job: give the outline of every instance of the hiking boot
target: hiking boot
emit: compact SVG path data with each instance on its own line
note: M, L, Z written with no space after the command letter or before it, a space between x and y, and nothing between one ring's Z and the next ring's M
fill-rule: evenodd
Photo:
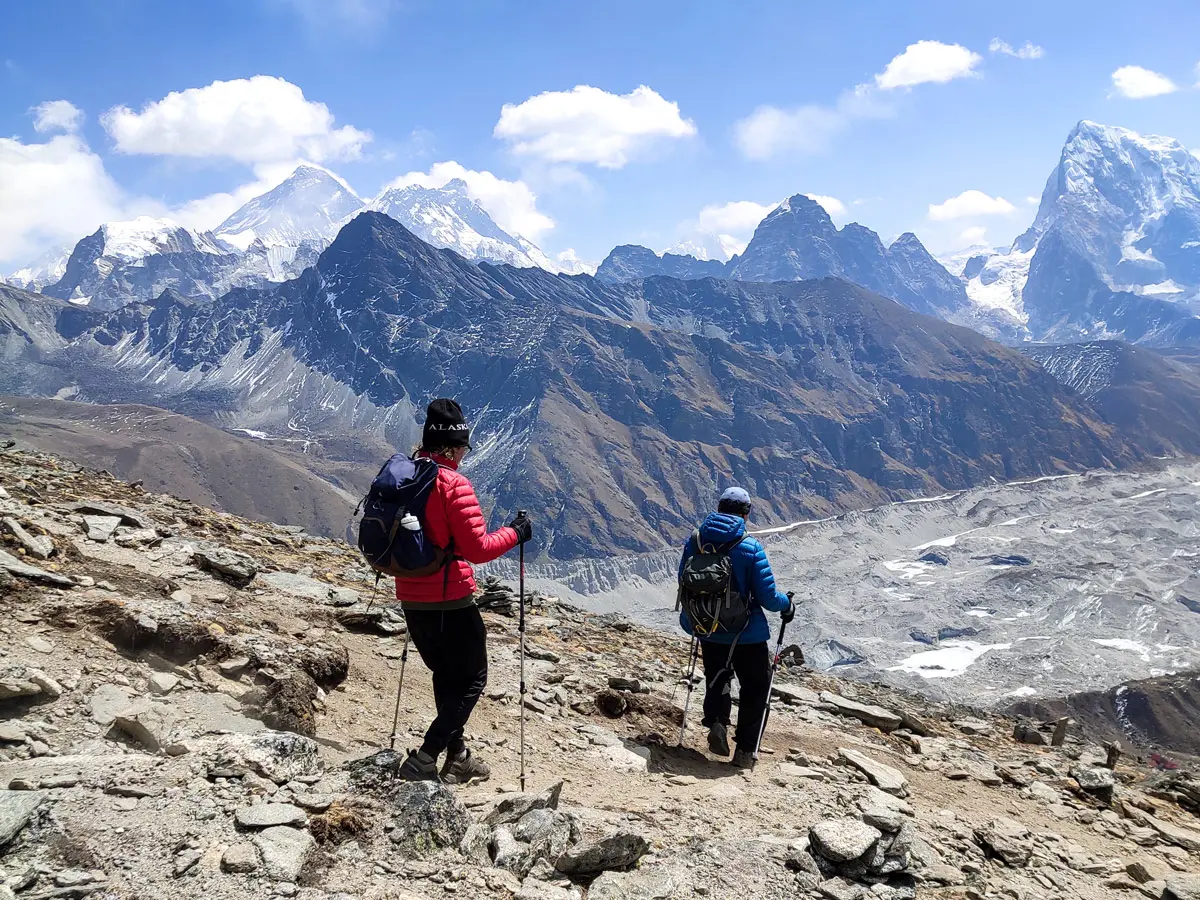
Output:
M718 722L710 726L708 736L708 745L711 752L715 755L722 757L728 757L730 753L730 747L728 742L727 727L725 724Z
M436 758L432 757L420 750L414 750L409 753L397 772L397 778L408 781L438 781L437 763Z
M490 767L483 762L476 759L469 749L464 749L459 755L455 756L448 755L441 771L442 781L448 784L465 784L475 781L484 781L490 778Z
M752 751L743 750L739 748L734 752L731 764L734 767L740 769L753 769L755 762Z

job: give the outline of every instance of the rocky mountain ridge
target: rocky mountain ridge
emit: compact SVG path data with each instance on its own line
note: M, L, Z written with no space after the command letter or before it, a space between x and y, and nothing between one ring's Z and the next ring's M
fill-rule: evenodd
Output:
M1047 180L1034 223L1006 252L971 257L961 274L974 303L1009 315L1023 337L1056 343L1114 338L1161 347L1196 342L1200 332L1200 162L1179 141L1082 120L1067 137L1057 166Z
M491 782L457 787L400 783L390 776L399 757L386 748L398 716L397 750L415 741L433 706L428 674L412 659L406 669L403 695L394 700L405 626L401 610L381 596L371 603L370 577L351 547L291 530L216 514L40 454L0 448L0 602L6 638L0 665L0 888L17 898L144 895L149 890L222 900L254 893L288 897L422 900L456 893L493 900L598 900L707 897L717 890L767 898L1112 900L1132 896L1184 900L1195 896L1200 858L1195 782L1185 766L1160 772L1139 749L1114 755L1070 723L1020 721L812 673L791 648L778 678L761 760L744 772L704 752L694 703L682 744L684 640L539 596L530 598L526 697L517 693L517 634L511 590L490 582L485 589L492 680L468 728L467 741L494 766ZM529 793L518 791L518 711L524 702Z
M52 397L65 389L93 402L140 402L216 419L223 425L297 437L371 433L400 448L413 445L419 412L432 395L451 393L465 400L481 440L466 468L501 517L528 503L545 524L539 549L558 559L671 547L730 477L752 487L767 521L785 522L910 495L929 495L985 480L1127 464L1143 453L1032 362L976 334L914 313L846 282L832 279L764 285L725 280L683 281L661 278L611 286L585 276L563 279L539 270L473 264L427 245L387 216L368 211L355 218L303 276L270 290L235 290L211 304L194 304L170 294L103 315L13 292L0 379L20 392Z

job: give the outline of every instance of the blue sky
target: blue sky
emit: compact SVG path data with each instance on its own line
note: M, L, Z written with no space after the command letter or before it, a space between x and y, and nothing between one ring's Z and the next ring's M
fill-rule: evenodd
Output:
M912 229L937 252L974 242L1007 243L1032 220L1033 205L1071 127L1081 117L1171 136L1200 149L1200 4L1176 0L1136 6L1104 0L990 3L932 2L607 2L603 4L504 0L214 0L193 4L122 0L7 4L0 51L0 263L9 266L52 244L73 242L107 217L156 213L205 228L302 158L327 165L366 198L400 176L431 183L464 169L480 202L509 230L522 230L552 254L569 249L596 262L616 243L643 243L658 249L714 231L744 242L760 209L798 191L824 196L839 223L857 219L888 239Z

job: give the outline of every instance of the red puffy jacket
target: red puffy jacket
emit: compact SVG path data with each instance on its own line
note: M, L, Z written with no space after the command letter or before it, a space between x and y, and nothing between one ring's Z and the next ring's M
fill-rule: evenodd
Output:
M489 534L480 505L470 481L457 470L457 464L443 457L419 453L434 460L439 467L436 485L426 504L424 531L437 546L452 548L454 558L444 570L419 578L396 579L396 596L402 605L423 608L453 609L468 606L476 589L472 564L481 564L497 559L518 544L518 534L511 528L505 527Z

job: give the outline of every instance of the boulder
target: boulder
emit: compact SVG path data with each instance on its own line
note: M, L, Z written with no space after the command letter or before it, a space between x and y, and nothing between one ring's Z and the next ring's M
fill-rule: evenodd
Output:
M170 708L147 699L142 699L135 702L116 715L113 722L114 726L124 732L148 750L157 752L172 742L176 720L174 713Z
M1010 819L1003 817L994 818L988 825L976 828L974 832L976 840L986 853L999 859L1010 867L1023 867L1027 865L1032 855L1033 845L1030 833L1025 827Z
M387 800L394 815L393 826L390 837L397 850L404 855L412 858L425 856L442 848L459 846L466 834L471 821L470 815L454 793L442 784L434 782L396 782L388 792Z
M227 873L242 874L254 872L259 866L259 856L257 847L253 843L245 842L231 844L223 853L220 864L221 870Z
M72 587L76 584L71 578L41 569L27 564L3 550L0 550L0 571L4 571L16 576L40 583L61 587Z
M105 543L111 539L122 522L119 517L111 516L85 515L83 518L87 539L100 543Z
M288 803L262 803L238 809L235 814L235 820L238 826L248 829L258 829L283 825L301 826L307 823L307 816L303 809Z
M1073 766L1071 770L1071 776L1079 786L1081 790L1105 802L1111 802L1116 785L1115 775L1110 769L1079 766Z
M169 673L163 672L152 674L148 680L148 686L151 692L158 695L165 695L169 693L178 685L180 681L179 677Z
M847 818L824 820L810 827L809 836L811 849L823 858L834 863L850 862L864 857L876 844L882 836L881 830L856 819Z
M314 838L308 831L284 826L275 826L255 833L252 840L261 855L263 868L269 877L277 881L295 883L316 846Z
M902 798L908 795L908 781L899 770L875 760L856 750L845 748L838 748L839 760L863 772L872 783L886 793Z
M541 809L557 809L564 783L560 780L539 794L511 794L500 799L485 818L486 825L494 825L516 823L531 811Z
M582 842L568 849L554 863L558 871L576 880L586 880L608 870L620 870L632 867L649 851L649 845L645 838L638 833L626 830L619 830L599 840Z
M772 696L789 705L815 705L822 701L820 696L810 689L795 685L777 683L772 686Z
M668 871L645 871L641 869L627 872L605 871L589 885L588 900L670 900L676 896L680 886Z
M122 506L91 501L85 501L72 504L68 507L71 511L86 515L114 518L118 519L118 523L140 529L151 529L155 527L154 521L146 516Z
M1200 900L1200 874L1178 874L1169 876L1165 880L1165 890L1163 894L1163 900Z
M267 731L251 734L232 734L221 736L211 754L213 761L210 771L230 772L230 777L239 777L248 771L279 784L318 775L322 772L323 766L318 757L318 745L312 739L296 734Z
M107 683L96 686L89 701L89 708L92 720L97 724L103 726L110 726L118 715L126 710L130 705L132 699L129 690L119 686Z
M0 790L0 850L10 844L25 827L46 798L46 794L41 791L26 791Z
M868 726L878 728L883 731L889 732L899 728L902 723L902 717L889 710L876 706L861 704L828 691L822 691L819 696L820 701L838 715L858 719Z
M55 546L52 539L45 535L32 535L15 519L8 516L0 520L8 532L12 534L29 555L42 560L48 559L55 551Z
M246 554L221 547L198 548L194 553L193 560L198 567L209 571L239 586L243 586L251 582L259 570L259 565L254 559Z
M1027 744L1035 746L1048 746L1050 742L1048 736L1043 733L1035 726L1028 722L1017 722L1014 728L1013 736L1013 740L1019 743Z

